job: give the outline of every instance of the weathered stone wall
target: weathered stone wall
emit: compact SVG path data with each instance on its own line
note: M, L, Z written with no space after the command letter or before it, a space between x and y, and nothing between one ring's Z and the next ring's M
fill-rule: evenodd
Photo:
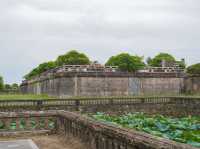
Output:
M40 81L31 83L21 87L23 93L41 94L47 94L51 96L57 96L62 97L75 96L75 78L73 77L63 77L59 78L56 78L48 79Z
M129 79L127 78L113 77L115 78L107 77L79 77L78 79L78 83L77 87L78 91L78 96L117 96L115 95L125 96L129 95L128 91L129 87Z
M23 84L21 88L23 93L46 94L50 95L63 97L80 96L121 96L144 95L171 95L180 94L184 87L184 78L181 76L165 74L157 74L149 76L145 76L144 74L130 75L124 74L114 75L102 74L104 75L94 74L75 74L71 75L67 74L64 74L60 76L54 76L50 78L47 78Z
M200 76L189 76L191 77L186 77L184 81L185 86L184 87L185 93L192 94L200 94Z

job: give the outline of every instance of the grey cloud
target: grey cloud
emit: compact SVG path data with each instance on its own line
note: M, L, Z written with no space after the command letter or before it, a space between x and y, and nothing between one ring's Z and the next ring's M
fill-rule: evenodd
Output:
M44 61L54 59L60 54L66 53L68 49L79 49L83 52L85 52L94 60L98 60L104 63L108 57L123 51L148 56L152 56L161 51L173 53L178 58L185 57L189 64L199 62L200 58L199 45L200 32L199 28L200 24L200 0L149 0L148 2L145 0L108 0L59 0L55 1L45 0L0 0L0 49L1 53L0 58L0 71L4 76L7 82L20 82L23 75L29 71L38 64Z

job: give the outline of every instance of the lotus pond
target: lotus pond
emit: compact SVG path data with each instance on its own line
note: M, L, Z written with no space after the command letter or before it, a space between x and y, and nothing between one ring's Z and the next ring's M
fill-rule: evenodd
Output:
M142 113L131 113L119 116L114 115L110 115L98 112L97 114L91 116L95 119L102 121L109 124L113 124L122 127L134 129L136 130L145 132L156 136L165 138L178 142L189 144L195 147L199 147L200 149L200 117L194 117L188 116L190 117L174 118L167 117L160 115L156 115L152 116Z

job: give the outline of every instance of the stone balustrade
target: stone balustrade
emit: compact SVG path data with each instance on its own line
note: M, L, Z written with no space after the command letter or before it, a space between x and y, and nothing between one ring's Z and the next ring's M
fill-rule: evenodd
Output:
M67 138L72 136L78 138L84 143L85 143L88 148L89 149L195 149L195 148L188 145L179 143L162 138L157 137L141 132L140 132L133 130L121 128L108 124L96 121L78 114L70 112L60 112L58 118L58 132L62 134Z
M8 132L10 132L10 136L16 133L16 132L33 131L31 132L47 130L56 132L61 137L65 137L67 142L68 137L73 137L79 140L86 145L88 149L195 149L195 148L185 144L179 143L162 138L157 137L141 132L130 129L121 128L114 125L109 124L97 121L90 118L86 116L81 115L77 113L64 111L59 111L55 112L37 112L15 113L6 113L0 114L0 136L4 135ZM11 133L14 131L15 133Z
M36 111L41 110L64 110L73 111L88 112L92 113L97 112L122 112L120 113L127 112L144 112L150 114L155 114L159 113L165 115L183 116L192 115L200 115L200 98L184 97L114 97L110 98L106 97L99 97L94 98L74 98L62 99L40 100L14 100L16 101L8 100L0 100L0 112L8 112L12 111L16 112L20 112L28 110L32 110Z
M54 130L56 126L56 117L55 113L45 112L28 112L24 113L1 113L0 116L0 130L0 134L3 135L5 132L10 132L17 131L17 132L22 131L30 131L45 130L49 131L49 132ZM2 132L4 132L4 133L1 133Z

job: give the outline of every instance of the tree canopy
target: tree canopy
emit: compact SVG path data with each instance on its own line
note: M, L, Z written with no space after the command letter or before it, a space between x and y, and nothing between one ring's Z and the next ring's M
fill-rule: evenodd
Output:
M42 73L43 72L47 71L47 70L55 68L56 66L55 62L51 61L47 62L45 62L39 65L39 66L35 68L29 73L25 76L26 79L30 79L31 78Z
M12 88L13 87L9 84L5 84L4 86L4 90L11 90Z
M57 60L55 62L53 61L45 62L41 64L37 67L35 68L26 75L23 77L26 79L30 79L35 76L39 75L44 72L48 70L52 69L58 66L67 65L85 65L90 64L90 60L89 59L84 53L80 53L74 50L72 50L67 53L63 55L58 56Z
M13 83L12 86L13 91L14 90L18 90L19 89L19 85L17 83Z
M127 53L121 53L121 54L114 56L110 57L108 61L106 63L107 66L117 66L123 71L127 71L132 72L137 70L140 69L144 68L145 65L143 61L143 57L135 56L131 55Z
M80 53L74 50L73 50L71 51L70 51L67 53L58 57L56 61L56 63L58 66L67 65L86 65L90 64L90 60L89 59L84 53Z
M164 60L168 62L175 62L176 61L174 57L171 55L167 53L159 53L159 54L155 56L155 57L151 59L152 58L148 58L147 62L148 64L149 65L155 67L160 67L161 65L162 60Z
M4 83L3 78L4 77L0 76L0 91L3 90L4 86Z
M187 68L187 73L192 74L200 74L200 63L198 63L193 65L192 65Z

